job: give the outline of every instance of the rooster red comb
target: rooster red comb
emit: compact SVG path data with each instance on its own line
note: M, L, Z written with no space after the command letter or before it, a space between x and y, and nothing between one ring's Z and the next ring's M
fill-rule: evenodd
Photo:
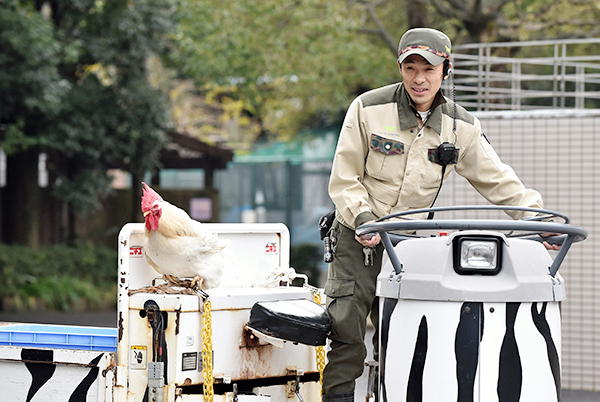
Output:
M142 196L141 205L142 213L150 210L155 202L156 201L163 201L162 197L157 193L149 186L144 182L142 182L143 186L143 192Z

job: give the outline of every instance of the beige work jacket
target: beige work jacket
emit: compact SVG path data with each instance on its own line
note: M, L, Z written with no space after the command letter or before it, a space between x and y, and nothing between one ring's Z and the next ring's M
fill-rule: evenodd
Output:
M467 179L480 194L493 204L541 208L543 204L540 194L536 191L525 187L511 167L502 162L482 132L479 120L461 107L457 105L456 124L456 139L453 133L453 103L438 93L431 112L422 129L418 127L417 114L401 82L372 90L356 98L349 107L339 137L329 184L329 194L336 207L338 221L352 229L369 220L400 211L431 207L442 180L446 180L453 169ZM441 165L435 162L437 146L446 141L455 144L459 154L447 167L443 179ZM513 218L519 219L524 214L511 212Z

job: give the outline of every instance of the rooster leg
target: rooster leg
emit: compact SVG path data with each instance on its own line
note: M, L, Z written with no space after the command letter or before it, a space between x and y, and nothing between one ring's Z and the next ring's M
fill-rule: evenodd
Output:
M163 280L172 286L173 285L178 286L178 282L176 278L171 275L168 275L164 274L163 276Z
M192 286L194 287L194 286L198 288L199 289L201 289L205 280L204 279L203 277L199 276L195 276L192 282Z
M202 291L202 286L204 282L204 278L196 275L192 281L192 286L195 290L196 293L205 301L209 296L203 289Z

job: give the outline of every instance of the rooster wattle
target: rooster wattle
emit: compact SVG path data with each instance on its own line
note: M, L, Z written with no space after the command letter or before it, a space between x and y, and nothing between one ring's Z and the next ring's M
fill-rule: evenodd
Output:
M144 182L141 206L145 221L145 240L144 247L147 263L161 274L178 278L191 278L200 277L201 288L205 290L216 287L220 285L224 264L223 249L229 244L228 240L220 239L216 234L206 231L200 222L194 220L183 210L169 203Z

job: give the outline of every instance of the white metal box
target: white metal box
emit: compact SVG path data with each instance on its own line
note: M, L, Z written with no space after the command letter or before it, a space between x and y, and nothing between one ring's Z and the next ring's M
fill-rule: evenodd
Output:
M283 224L203 224L206 229L230 240L230 244L225 251L225 266L222 286L207 291L211 303L213 370L216 385L264 378L266 386L275 382L280 389L268 391L271 397L286 399L285 381L298 375L317 374L315 347L286 343L280 348L252 336L245 326L249 319L250 310L257 301L313 299L312 291L307 288L284 286L265 287L271 274L289 269L289 233ZM117 390L131 401L141 400L146 392L148 381L148 364L158 349L144 306L149 300L156 304L166 319L164 334L167 351L166 378L170 388L184 387L202 389L202 340L201 299L195 295L139 293L129 295L129 291L150 285L160 275L146 263L143 247L144 241L144 224L127 224L119 235L119 324L118 357L119 370L127 373L128 381L117 379ZM311 383L302 386L302 394L318 396L318 384Z

